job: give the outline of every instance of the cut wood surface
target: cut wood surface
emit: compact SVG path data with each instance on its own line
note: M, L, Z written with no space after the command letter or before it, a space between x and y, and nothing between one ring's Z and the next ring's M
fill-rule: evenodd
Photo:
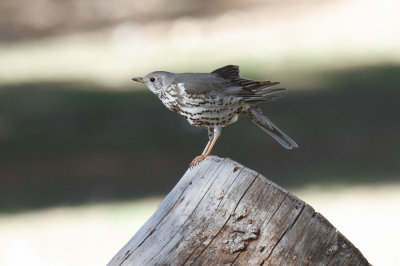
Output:
M153 215L133 237L113 258L108 265L273 265L369 265L368 262L358 250L320 214L307 204L261 175L229 159L222 159L214 156L210 156L197 166L190 168L167 196Z

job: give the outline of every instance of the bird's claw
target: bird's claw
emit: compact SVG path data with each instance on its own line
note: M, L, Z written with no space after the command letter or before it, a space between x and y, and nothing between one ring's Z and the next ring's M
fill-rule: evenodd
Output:
M198 156L191 162L190 167L193 167L202 161L208 156L206 155L200 155Z

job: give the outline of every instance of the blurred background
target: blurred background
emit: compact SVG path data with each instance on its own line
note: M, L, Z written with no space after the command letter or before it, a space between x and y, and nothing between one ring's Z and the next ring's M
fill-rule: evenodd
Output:
M399 99L400 95L400 2L393 0L336 0L332 1L310 0L223 0L219 1L159 0L144 1L134 0L61 0L2 0L0 7L0 265L104 265L133 235L155 210L158 204L184 173L192 159L202 151L208 139L205 129L191 127L186 120L167 110L157 98L141 84L134 83L129 79L157 70L176 72L209 72L227 64L240 64L242 75L249 78L278 81L289 90L279 101L262 105L264 113L299 144L299 150L287 151L245 118L225 129L212 154L235 160L261 173L307 202L334 224L375 265L399 265L400 171L399 157L400 141Z

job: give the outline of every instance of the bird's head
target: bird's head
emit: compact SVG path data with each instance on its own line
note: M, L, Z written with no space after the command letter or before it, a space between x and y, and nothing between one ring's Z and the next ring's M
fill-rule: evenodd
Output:
M170 80L170 74L172 73L161 71L157 71L149 74L144 77L137 77L132 79L132 80L145 84L153 93L157 94L161 91L163 90L170 85L171 81Z

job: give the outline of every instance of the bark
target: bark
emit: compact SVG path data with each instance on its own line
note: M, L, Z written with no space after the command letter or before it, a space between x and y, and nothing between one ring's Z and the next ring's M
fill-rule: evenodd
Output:
M123 248L115 256L108 265L256 265L369 265L368 262L358 250L320 214L304 202L261 175L231 160L210 156L205 161L187 171L180 181L167 196L154 214Z

